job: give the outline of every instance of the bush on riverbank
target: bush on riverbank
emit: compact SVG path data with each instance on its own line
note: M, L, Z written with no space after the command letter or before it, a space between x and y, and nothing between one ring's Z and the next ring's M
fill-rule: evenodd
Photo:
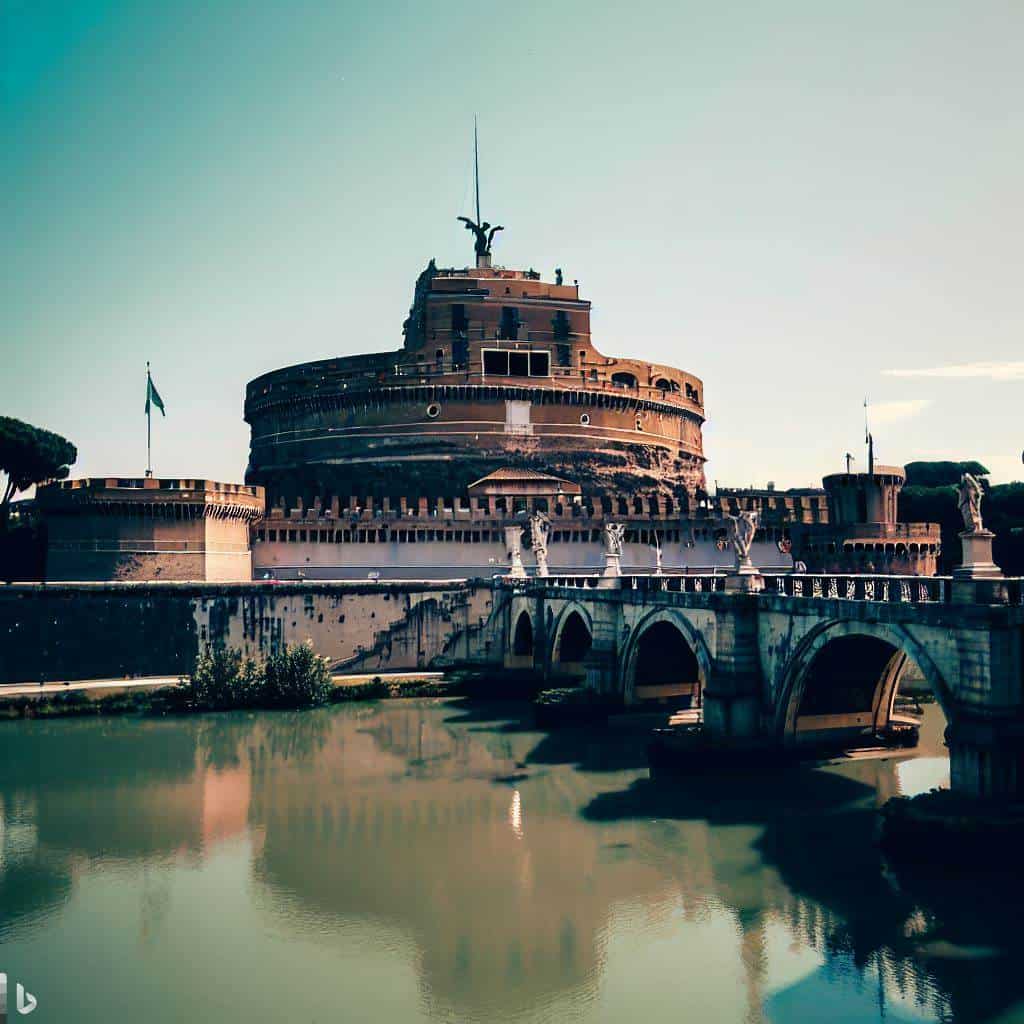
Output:
M458 695L460 691L458 685L450 681L431 679L382 679L379 675L366 682L335 687L330 697L331 703L347 703L367 700L427 697L446 697Z
M323 705L329 701L333 687L327 660L317 655L309 643L283 648L269 657L262 665L232 648L207 648L197 657L195 667L186 682L189 701L194 708L205 710L221 710L251 708L305 708Z
M263 667L262 686L262 701L264 706L282 708L300 708L318 706L328 703L333 687L327 659L316 655L310 643L290 647L286 646L268 658Z
M217 710L255 706L262 686L260 673L251 657L243 660L241 651L230 648L206 648L198 655L192 672L187 681L191 703L198 708Z

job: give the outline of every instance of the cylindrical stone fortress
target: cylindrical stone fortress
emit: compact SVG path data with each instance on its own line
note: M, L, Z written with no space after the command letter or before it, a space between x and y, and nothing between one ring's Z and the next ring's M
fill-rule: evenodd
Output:
M463 494L469 484L504 466L516 465L576 482L586 496L631 495L688 497L704 487L702 439L703 387L701 380L676 368L601 355L590 341L590 302L580 299L577 285L544 282L536 272L492 268L438 269L432 260L417 281L402 350L311 362L268 373L248 383L244 415L252 430L247 482L265 485L269 505L306 506L354 496L411 500Z

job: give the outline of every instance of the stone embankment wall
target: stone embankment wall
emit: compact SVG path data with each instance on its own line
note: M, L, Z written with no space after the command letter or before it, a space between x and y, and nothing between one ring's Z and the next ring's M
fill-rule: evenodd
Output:
M0 586L0 683L171 674L187 673L200 647L209 642L237 647L254 656L264 656L280 645L312 641L317 652L329 658L337 671L391 671L423 668L486 655L485 624L492 608L490 583L405 581L398 583L370 583L223 584L135 583L20 585Z

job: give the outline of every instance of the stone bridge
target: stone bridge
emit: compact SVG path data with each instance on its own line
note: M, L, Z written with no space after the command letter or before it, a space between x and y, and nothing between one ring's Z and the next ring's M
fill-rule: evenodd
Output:
M629 703L668 698L677 709L689 699L702 707L705 732L724 743L753 741L789 748L884 731L892 720L895 691L911 665L928 682L946 714L954 788L977 795L1024 797L1024 609L1021 580L789 575L773 577L707 576L554 577L526 579L208 584L144 583L0 585L0 682L187 673L198 650L207 644L231 645L259 658L284 643L311 641L339 672L396 671L471 662L485 666L534 669L550 680L574 675L596 691L617 695Z
M497 582L488 632L492 654L501 649L506 667L534 667L549 677L576 676L597 691L620 696L629 703L655 698L691 696L703 706L704 727L713 738L760 739L785 748L884 730L890 724L897 687L912 664L927 681L947 716L953 787L977 795L1024 795L1024 610L1020 580L958 581L947 578L808 576L766 577L764 591L742 590L736 577L622 577L620 589L601 589L594 577Z

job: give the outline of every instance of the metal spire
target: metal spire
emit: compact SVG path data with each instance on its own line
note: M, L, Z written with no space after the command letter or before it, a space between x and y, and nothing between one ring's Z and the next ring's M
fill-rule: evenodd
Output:
M479 175L478 142L477 115L474 115L474 160L475 182L475 192L476 224L481 225L480 204L480 182Z

